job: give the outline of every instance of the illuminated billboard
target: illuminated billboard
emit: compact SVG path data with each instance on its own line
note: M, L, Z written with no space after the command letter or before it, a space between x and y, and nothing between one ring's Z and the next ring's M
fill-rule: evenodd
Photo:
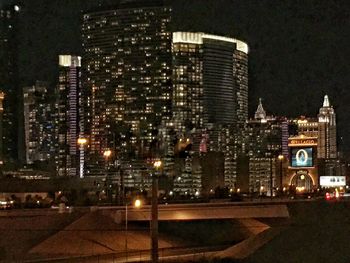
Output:
M313 165L313 149L310 147L306 148L292 148L291 153L291 166L294 167L312 167Z
M345 176L320 176L320 185L324 187L330 187L345 186L346 184L346 180Z

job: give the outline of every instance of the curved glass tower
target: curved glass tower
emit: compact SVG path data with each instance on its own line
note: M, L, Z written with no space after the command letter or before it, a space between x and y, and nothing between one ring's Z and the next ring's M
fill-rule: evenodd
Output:
M213 185L234 187L236 180L236 163L238 149L242 144L242 136L248 116L248 48L247 44L237 39L201 33L183 32L174 32L172 41L173 65L173 120L176 131L186 137L191 134L194 152L210 151L223 154L224 162L224 175L217 178ZM204 137L208 138L207 145L201 145Z

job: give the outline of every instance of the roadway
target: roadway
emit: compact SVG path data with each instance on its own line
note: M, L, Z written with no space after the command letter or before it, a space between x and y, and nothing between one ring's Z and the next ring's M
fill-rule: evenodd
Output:
M219 200L214 202L206 203L198 203L176 204L158 204L159 211L191 210L195 210L205 208L207 209L239 207L265 207L275 205L285 205L289 203L302 202L311 202L317 199L281 199L277 198L271 199L264 198L266 199L252 199L240 202L221 201ZM51 208L45 208L23 209L0 210L0 217L30 216L49 215L53 215L60 212L59 211L58 207ZM67 207L61 212L66 213L79 212L84 213L96 211L121 211L121 212L125 211L125 206L91 206L89 207ZM150 208L150 205L145 205L140 209L137 210L140 212L148 212ZM128 215L133 213L136 209L131 206L128 206Z

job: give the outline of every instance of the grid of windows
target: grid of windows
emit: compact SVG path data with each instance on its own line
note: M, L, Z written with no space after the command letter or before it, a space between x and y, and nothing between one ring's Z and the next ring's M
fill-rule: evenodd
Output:
M119 6L117 9L89 13L85 14L82 28L83 34L84 59L85 85L90 92L86 94L91 104L89 108L90 116L87 122L91 130L90 151L92 159L99 159L103 150L107 148L118 147L118 158L139 156L150 151L152 141L156 139L156 130L170 120L171 114L172 87L171 80L171 35L170 31L171 13L171 8L163 6L159 2L145 4L146 7L138 7L137 3Z
M229 187L233 187L236 182L237 151L241 149L237 145L244 145L243 136L246 122L248 115L248 65L247 44L235 39L199 33L183 32L174 32L172 49L173 53L173 116L174 128L180 137L191 137L192 149L192 155L199 154L205 155L206 151L222 153L224 171L224 175L215 175L223 179L217 180ZM174 184L181 185L180 189L189 189L196 169L192 168L192 175L188 176L190 170L187 163L180 181L175 180ZM205 147L202 142L203 135L208 137ZM201 174L202 178L212 176L209 174Z

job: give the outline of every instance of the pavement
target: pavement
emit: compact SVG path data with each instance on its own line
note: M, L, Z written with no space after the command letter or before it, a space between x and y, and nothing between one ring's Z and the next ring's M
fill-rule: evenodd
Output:
M124 225L115 224L111 217L102 215L97 212L87 213L76 221L59 231L31 249L29 255L31 259L70 257L81 257L93 255L102 255L115 253L115 254L135 251L150 250L150 245L149 228L146 229L130 225L126 233ZM159 249L168 248L183 245L170 238L160 235L159 240Z

